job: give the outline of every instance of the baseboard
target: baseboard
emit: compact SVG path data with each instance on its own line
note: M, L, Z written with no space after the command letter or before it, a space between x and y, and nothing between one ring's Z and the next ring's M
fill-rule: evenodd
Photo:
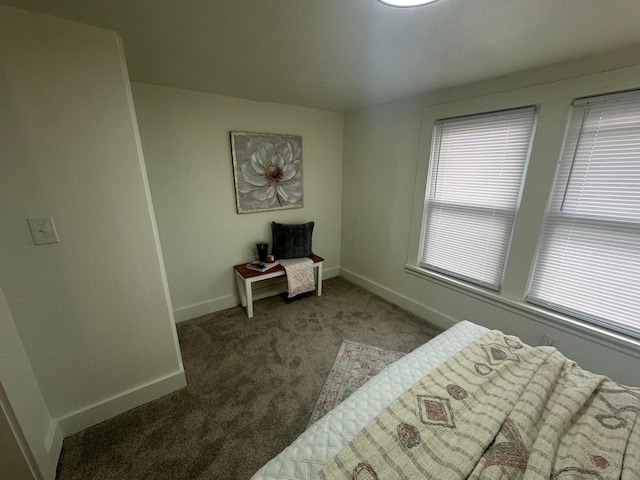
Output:
M62 436L66 437L134 408L180 389L186 386L186 379L183 367L180 365L180 370L155 381L110 398L86 408L68 414L57 419Z
M50 422L48 431L44 441L44 445L46 450L49 455L56 452L56 450L62 446L63 435L59 425L59 421L55 419Z
M239 304L239 296L237 295L228 295L196 304L178 308L173 310L175 321L177 323L183 322L204 315L236 306Z
M341 271L341 267L335 266L337 267L325 268L323 270L323 280L324 280L335 277L340 275Z
M442 313L417 302L388 288L381 285L344 268L340 268L340 274L346 279L366 289L390 302L439 327L446 330L459 321Z
M46 480L50 479L52 480L56 478L56 468L61 454L64 436L63 435L57 419L53 419L50 423L46 436L43 443L44 443L45 450L48 457L48 465L41 470L42 477Z
M235 292L234 294L221 297L196 304L191 305L174 309L174 314L175 322L178 323L186 321L211 313L240 305L240 296ZM254 283L253 296L254 301L280 294L286 292L287 286L286 278L281 277ZM324 280L340 275L340 267L333 267L328 269L323 269L323 280Z

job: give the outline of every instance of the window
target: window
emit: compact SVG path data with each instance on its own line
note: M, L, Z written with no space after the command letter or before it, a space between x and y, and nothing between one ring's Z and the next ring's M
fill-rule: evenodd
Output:
M527 301L636 337L640 337L640 91L578 100L574 102L566 138L549 204L527 297Z
M496 290L500 287L514 219L520 195L524 171L530 151L535 121L535 106L507 111L445 120L436 122L431 159L425 210L424 232L420 266Z

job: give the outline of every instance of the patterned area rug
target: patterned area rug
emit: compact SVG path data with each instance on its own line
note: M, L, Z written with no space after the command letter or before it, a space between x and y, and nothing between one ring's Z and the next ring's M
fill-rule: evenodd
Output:
M309 421L307 426L313 424L383 369L407 353L399 352L347 340L343 340L336 357Z

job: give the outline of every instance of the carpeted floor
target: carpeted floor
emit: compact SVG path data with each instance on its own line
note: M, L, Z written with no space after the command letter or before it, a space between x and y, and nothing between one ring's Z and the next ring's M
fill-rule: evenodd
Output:
M343 339L349 339L393 350L409 352L439 333L439 329L337 276L324 282L323 297L313 296L286 303L278 296L254 302L255 316L249 320L240 307L214 313L177 325L188 385L185 389L139 407L65 439L57 476L57 480L152 479L247 479L262 465L297 437L304 430Z

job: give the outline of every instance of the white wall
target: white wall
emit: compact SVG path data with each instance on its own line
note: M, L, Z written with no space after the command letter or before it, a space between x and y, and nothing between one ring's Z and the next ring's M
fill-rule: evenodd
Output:
M0 337L2 344L0 351L0 382L10 403L10 407L17 420L27 442L30 451L38 466L39 470L44 478L55 478L56 466L62 443L62 434L50 415L10 312L7 306L2 290L0 288Z
M342 148L343 114L293 106L256 102L217 95L135 83L132 86L149 179L176 320L180 321L240 304L232 268L236 264L253 260L255 255L254 241L264 239L271 242L270 221L284 223L314 222L313 251L327 259L324 266L326 278L338 273L340 253L340 225L342 181ZM304 208L244 214L236 214L233 173L229 131L291 134L303 136L303 174Z
M0 148L0 284L50 416L60 423L63 435L71 433L185 385L184 376L155 226L125 65L117 36L112 32L61 19L0 6L1 118L3 133ZM53 216L61 243L34 247L25 219ZM26 401L33 396L25 391Z
M540 344L544 332L560 339L560 350L586 368L609 375L617 381L640 385L640 342L630 342L620 338L561 322L528 309L523 301L529 271L562 143L571 101L576 97L640 87L640 66L624 67L637 61L639 48L622 51L608 57L599 57L486 82L397 101L346 115L344 160L341 270L344 275L418 314L447 327L454 322L465 319L518 335L530 344ZM433 123L435 119L483 112L532 104L541 104L537 131L501 294L493 296L475 292L421 272L416 268ZM587 76L589 70L597 72L611 66L623 67ZM389 185L388 191L380 192L381 184Z

